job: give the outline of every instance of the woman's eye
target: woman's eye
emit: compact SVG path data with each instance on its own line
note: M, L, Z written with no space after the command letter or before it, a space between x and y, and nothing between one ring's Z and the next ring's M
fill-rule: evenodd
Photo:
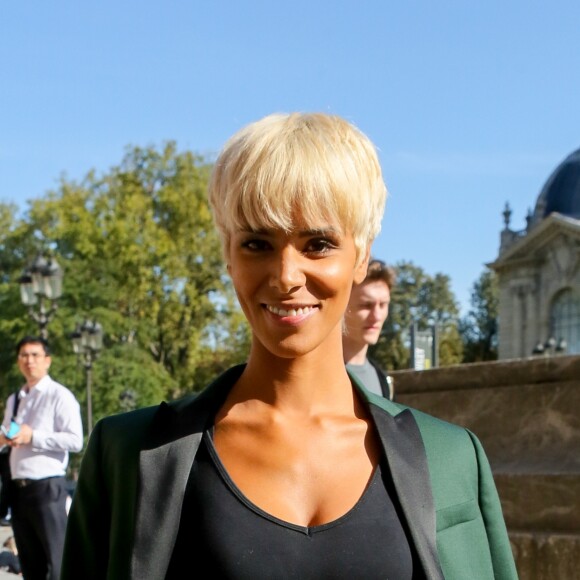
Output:
M242 247L252 251L259 251L263 250L268 249L269 245L267 241L260 239L251 238L241 243Z
M314 239L309 242L306 247L306 252L319 253L323 253L328 251L336 247L336 244L332 241L328 239L324 238L317 238L319 239Z

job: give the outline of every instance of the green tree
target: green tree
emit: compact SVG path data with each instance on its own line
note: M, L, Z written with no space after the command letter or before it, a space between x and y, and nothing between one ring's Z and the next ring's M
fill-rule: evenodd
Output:
M22 378L16 366L15 337L19 337L29 332L29 321L24 307L21 302L18 281L22 269L22 265L26 257L34 254L34 240L27 237L28 230L25 224L17 214L17 209L14 205L0 203L0 359L0 410L3 414L5 402L8 395L20 386Z
M443 366L462 362L462 344L457 330L458 308L457 302L450 287L450 280L448 276L440 273L430 276L420 267L408 261L401 261L394 265L397 277L391 296L390 312L378 343L369 350L371 356L377 359L385 368L395 370L410 367L409 331L413 321L419 330L425 330L437 323L439 331L439 364Z
M208 379L234 362L246 359L248 335L223 263L219 241L205 196L211 163L189 152L178 152L173 141L160 148L128 148L122 162L100 177L91 170L80 183L62 179L58 187L42 198L32 201L26 214L18 219L8 207L0 207L0 259L3 266L0 331L0 382L5 397L19 377L14 370L13 344L22 334L37 333L36 324L27 317L19 300L17 278L38 250L54 253L64 270L64 290L57 313L49 327L49 338L55 354L52 375L74 390L82 404L86 406L84 370L71 351L70 332L85 318L95 319L103 326L105 347L94 364L93 413L95 419L125 409L128 398L121 395L132 392L132 404L140 407L202 389Z
M472 362L496 360L498 355L498 325L499 291L497 277L493 271L485 270L474 284L472 289L470 302L471 307L467 315L460 322L460 332L464 346L463 362Z

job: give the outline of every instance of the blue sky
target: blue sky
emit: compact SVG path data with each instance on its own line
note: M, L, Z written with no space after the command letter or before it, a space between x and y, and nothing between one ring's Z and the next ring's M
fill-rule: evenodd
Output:
M172 139L180 148L212 156L238 128L273 111L324 111L346 117L362 129L377 145L390 195L380 237L376 240L372 253L391 262L410 260L431 274L446 273L464 313L468 307L471 287L489 262L497 256L504 204L511 203L513 229L524 229L526 215L553 169L569 154L580 147L580 4L577 0L480 2L360 0L269 2L158 0L85 2L56 0L2 3L0 10L0 202L15 202L25 210L27 202L57 187L61 175L79 181L91 168L101 173L120 162L128 146L159 146Z

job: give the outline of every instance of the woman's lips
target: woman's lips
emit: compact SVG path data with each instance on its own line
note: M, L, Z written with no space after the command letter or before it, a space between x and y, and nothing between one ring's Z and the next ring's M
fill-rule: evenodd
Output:
M278 316L283 317L291 317L300 316L308 314L317 307L311 306L304 306L288 307L284 308L271 305L266 305L267 310L272 313Z

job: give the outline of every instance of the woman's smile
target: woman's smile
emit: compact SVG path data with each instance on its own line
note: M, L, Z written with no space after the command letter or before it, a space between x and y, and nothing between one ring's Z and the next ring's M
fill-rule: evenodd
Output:
M312 317L317 313L319 306L315 305L308 305L304 306L298 305L285 305L281 306L269 305L265 305L266 310L270 313L275 321L285 324L292 325L297 325Z

